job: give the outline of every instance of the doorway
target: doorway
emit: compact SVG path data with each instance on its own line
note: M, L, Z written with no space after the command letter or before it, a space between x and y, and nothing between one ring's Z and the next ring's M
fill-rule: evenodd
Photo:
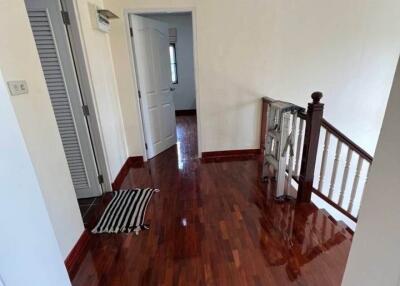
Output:
M178 157L198 158L198 153L196 82L194 46L193 21L192 12L175 12L173 13L136 13L128 14L129 23L131 32L131 40L136 78L142 122L146 157L150 159L177 144ZM195 138L196 144L190 144L194 141L186 139L190 137Z
M76 60L77 42L74 47L71 35L72 23L66 8L72 5L72 1L68 0L59 1L49 0L25 0L28 15L50 98L64 150L76 195L78 199L83 199L101 196L104 190L107 190L108 177L104 162L104 154L100 142L96 118L91 98L82 82L82 61Z

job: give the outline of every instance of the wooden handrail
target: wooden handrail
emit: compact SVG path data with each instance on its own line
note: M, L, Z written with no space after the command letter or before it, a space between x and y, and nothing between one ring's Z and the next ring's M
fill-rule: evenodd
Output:
M349 146L350 148L356 152L364 159L370 163L373 161L373 157L370 154L360 147L345 135L325 119L322 119L322 127L323 127L328 131L335 136L342 142Z
M306 112L298 112L298 117L301 119L306 120L306 116L307 116Z
M333 135L337 137L339 140L347 145L354 151L359 154L362 158L366 160L367 162L372 163L373 159L373 158L369 153L359 146L353 141L335 127L325 119L323 117L322 122L322 127L323 127ZM306 119L306 113L298 113L298 117L304 120Z

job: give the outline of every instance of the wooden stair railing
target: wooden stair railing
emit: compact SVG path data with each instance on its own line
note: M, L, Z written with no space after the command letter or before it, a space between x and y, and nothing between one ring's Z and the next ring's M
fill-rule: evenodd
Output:
M313 101L308 104L307 112L299 114L297 126L298 133L296 137L295 156L295 162L293 172L293 180L298 183L297 203L311 202L311 197L313 193L339 211L355 222L357 221L359 203L365 186L359 183L365 183L373 157L355 143L331 124L323 118L323 112L324 106L320 101L322 97L322 92L314 92L311 96ZM266 133L268 105L273 99L263 97L260 147L263 151ZM334 156L331 152L330 147L332 140L336 145ZM346 153L344 162L342 162L342 150ZM318 185L314 177L318 176ZM348 183L352 178L352 184ZM329 179L329 184L325 183ZM330 175L326 174L330 171Z

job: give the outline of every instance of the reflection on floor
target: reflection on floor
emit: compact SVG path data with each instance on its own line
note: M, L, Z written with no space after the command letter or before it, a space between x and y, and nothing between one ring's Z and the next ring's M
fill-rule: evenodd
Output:
M147 210L146 222L150 223L150 230L142 232L139 236L133 234L103 235L91 235L88 248L72 280L74 285L279 285L340 285L351 243L352 236L343 226L331 221L328 215L310 204L278 203L273 200L271 191L275 186L271 183L264 184L260 180L261 163L257 160L202 163L196 156L196 117L177 117L179 144L154 158L144 165L130 170L122 187L158 187L161 191L154 196ZM108 194L99 200L99 206L90 210L88 217L94 222L112 195Z
M178 168L181 164L183 167L183 161L192 160L198 158L197 134L196 115L192 116L176 116L177 126L177 149Z

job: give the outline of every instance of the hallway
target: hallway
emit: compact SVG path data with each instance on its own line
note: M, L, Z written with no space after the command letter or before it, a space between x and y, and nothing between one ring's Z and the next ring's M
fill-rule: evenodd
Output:
M262 183L260 179L261 166L258 160L231 161L203 163L197 157L196 118L192 116L178 116L177 121L177 145L160 154L143 165L131 168L121 188L140 187L155 187L162 190L152 198L147 210L146 222L150 224L150 229L139 234L90 235L89 244L77 270L71 274L73 285L120 285L329 285L340 285L353 236L342 225L333 223L325 212L307 204L297 206L293 203L278 204L272 199L271 190L274 186L270 183ZM112 194L106 194L97 208L92 208L87 216L89 229L93 226Z

